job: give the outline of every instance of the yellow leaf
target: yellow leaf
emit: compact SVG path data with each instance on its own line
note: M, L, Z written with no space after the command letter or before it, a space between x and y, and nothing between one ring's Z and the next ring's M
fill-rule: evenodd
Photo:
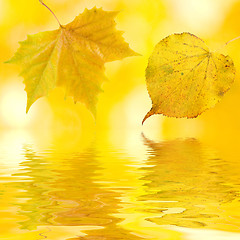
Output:
M152 107L145 117L143 122L149 117L154 114L162 114L166 116L179 118L184 117L191 118L195 118L206 110L215 106L229 89L235 78L235 70L233 62L230 57L217 53L211 52L203 41L197 37L189 33L183 33L181 34L173 34L160 41L156 46L149 60L148 66L146 70L146 81L149 94L152 100Z
M118 12L105 11L101 9L94 8L90 10L87 9L70 23L64 26L60 25L58 30L39 33L28 37L26 41L20 42L20 47L13 58L9 62L18 64L22 66L21 76L23 76L28 98L27 108L27 112L33 103L39 98L46 95L57 86L63 86L66 90L66 96L72 96L75 102L79 101L85 104L88 109L95 115L97 99L98 94L102 91L101 85L106 79L104 72L104 63L124 58L130 56L139 55L131 50L122 37L122 32L116 30L114 18Z

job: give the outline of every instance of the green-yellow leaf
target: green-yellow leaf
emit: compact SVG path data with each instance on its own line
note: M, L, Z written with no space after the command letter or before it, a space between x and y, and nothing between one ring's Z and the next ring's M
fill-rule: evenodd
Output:
M149 117L154 114L162 114L166 116L180 118L184 117L191 118L195 118L206 110L215 106L229 89L235 78L235 70L233 62L229 56L225 56L219 53L211 52L203 41L197 37L189 33L183 33L181 34L174 34L167 37L160 41L156 46L149 60L148 66L146 70L146 81L149 94L152 100L152 107L145 117L143 122Z
M130 56L134 56L139 55L130 49L128 44L124 40L122 36L122 32L116 30L114 18L118 12L105 11L101 9L94 8L90 10L87 9L70 23L64 26L60 26L58 30L39 33L28 37L26 41L20 42L20 47L13 58L9 62L18 64L22 66L22 70L21 74L24 78L28 100L27 105L27 111L37 99L48 94L48 92L58 86L64 87L66 91L66 96L72 96L75 102L79 101L85 104L88 109L95 115L97 99L98 94L102 91L101 86L106 79L104 72L104 63L124 58Z

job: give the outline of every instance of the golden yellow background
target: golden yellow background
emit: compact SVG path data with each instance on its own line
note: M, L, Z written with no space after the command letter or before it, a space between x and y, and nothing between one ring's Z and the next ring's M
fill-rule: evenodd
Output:
M207 0L200 1L178 0L123 1L116 0L88 1L73 0L69 1L46 1L64 25L69 22L86 8L90 8L94 6L101 7L105 10L116 10L120 12L116 20L118 29L123 30L126 41L130 43L131 48L140 53L143 57L134 57L106 64L106 74L110 81L104 85L104 93L99 96L98 113L96 124L90 113L80 104L75 105L71 99L64 100L64 94L62 90L56 88L48 97L38 100L27 116L25 112L26 98L21 78L17 77L20 69L16 66L8 65L2 63L11 57L18 47L18 41L26 40L26 35L57 28L58 24L51 14L37 1L14 1L0 0L0 30L1 34L0 45L1 50L0 61L0 77L1 81L0 90L0 125L1 129L14 128L48 129L49 133L48 137L58 137L60 131L76 131L82 134L85 130L89 136L91 129L110 129L114 131L119 129L125 133L131 129L138 129L142 131L151 131L158 132L163 138L192 137L203 138L220 146L231 143L236 146L240 128L239 119L240 115L239 104L239 88L238 73L234 84L221 103L198 118L193 120L170 119L160 116L154 116L142 128L141 121L145 114L149 110L151 103L146 90L144 77L147 60L156 44L163 38L172 33L185 31L190 32L205 40L212 50L217 50L224 53L228 53L234 60L237 70L239 69L239 55L240 41L235 41L225 48L224 43L240 34L238 21L239 17L238 11L240 7L239 1Z
M198 142L188 143L182 143L175 139L193 138L210 147L229 162L233 168L228 175L237 174L240 151L240 84L239 80L240 64L240 40L235 41L225 47L226 42L240 35L240 1L234 0L106 0L46 0L45 2L54 12L58 17L61 23L65 24L71 21L86 8L101 7L105 10L116 10L120 12L116 19L118 29L124 31L124 37L132 49L142 55L106 64L106 74L109 80L103 87L104 91L99 97L96 122L88 110L81 103L75 104L70 97L65 100L63 90L57 88L46 97L39 99L32 107L26 116L25 110L26 104L26 94L24 90L23 79L18 76L20 70L18 66L3 63L12 57L19 46L18 42L25 40L27 35L58 28L58 24L50 12L36 0L0 0L0 144L8 146L8 159L15 159L10 163L6 163L5 172L14 173L14 167L24 160L17 157L24 143L33 142L38 150L52 146L64 152L81 151L96 141L99 149L109 144L117 148L121 146L129 150L128 157L135 159L140 158L145 154L144 150L137 140L142 132L150 139L158 141L169 140L178 154L187 161L187 157L181 153L181 148L198 149ZM180 32L191 32L205 41L211 49L230 55L234 61L237 71L235 83L219 104L213 109L208 110L196 119L189 120L169 118L158 115L152 117L142 126L142 119L150 108L151 104L145 85L145 70L148 59L155 45L163 38L171 34ZM130 174L128 168L119 161L119 166L113 166L107 161L112 155L102 157L102 164L105 168L106 179L117 178L119 169L126 173L126 177L132 185L139 189L134 196L125 196L134 202L143 192L136 179L141 177L140 173ZM8 236L10 229L16 228L16 223L3 221L0 226L7 226L4 233L7 239L35 239L30 231L17 238ZM130 222L123 222L126 229L143 229L138 220L142 217L136 213L133 227ZM163 228L160 235L166 237L153 239L181 239L180 233L170 233ZM157 235L149 224L145 229L141 230L142 234L148 234ZM224 210L232 212L238 207L239 203L235 203ZM146 140L145 145L149 146L157 153L159 148ZM57 234L70 237L65 229L59 229ZM69 231L77 233L81 229L72 227ZM201 150L197 150L197 156L206 154ZM161 174L161 167L157 167L154 171ZM199 159L194 153L190 153L194 159ZM168 150L168 142L165 142L164 149ZM219 206L211 206L213 211ZM230 230L239 232L239 228ZM0 205L2 209L9 206ZM173 160L177 162L177 155ZM128 214L127 207L124 214ZM154 158L149 159L154 162Z

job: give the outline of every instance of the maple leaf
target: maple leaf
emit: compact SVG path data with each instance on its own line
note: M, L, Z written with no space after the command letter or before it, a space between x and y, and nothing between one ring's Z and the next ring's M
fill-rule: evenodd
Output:
M33 35L27 37L27 40L20 42L20 47L13 57L8 63L15 63L22 66L22 71L20 75L24 77L25 89L27 93L27 113L31 106L38 98L48 95L49 91L58 86L64 87L66 91L66 96L72 96L75 102L79 101L85 104L88 109L95 115L96 111L97 96L102 91L101 86L106 79L104 72L104 63L124 58L130 56L134 56L139 55L134 52L124 40L122 36L122 32L115 29L115 23L114 18L118 12L106 11L96 7L90 10L85 9L85 11L74 19L74 21L64 26L59 23L60 27L58 30L43 32ZM45 6L54 14L41 0L40 2Z
M180 118L184 117L191 118L195 118L206 110L215 106L229 89L235 78L235 68L233 62L230 57L214 52L210 52L205 43L199 38L189 33L172 34L165 38L158 43L149 59L148 65L146 71L146 81L149 94L152 100L152 107L145 117L143 123L148 118L154 114L162 114L166 116Z

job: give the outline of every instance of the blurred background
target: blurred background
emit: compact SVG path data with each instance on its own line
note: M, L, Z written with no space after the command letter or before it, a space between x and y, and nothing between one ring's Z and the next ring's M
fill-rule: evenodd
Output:
M109 80L103 87L104 93L99 96L98 113L96 123L89 111L80 103L75 105L71 98L64 100L64 93L62 89L56 89L50 93L48 97L41 98L33 105L29 113L25 115L26 97L22 78L18 76L20 70L18 66L4 64L3 62L9 59L19 47L18 42L25 40L27 35L58 28L58 24L49 11L36 0L0 0L0 101L0 128L2 132L8 129L22 130L27 129L36 135L43 142L56 142L60 144L62 139L66 139L66 134L72 137L74 131L74 141L79 141L83 136L84 142L93 134L104 131L105 137L115 139L124 138L132 132L148 132L152 138L170 139L190 137L199 138L216 145L221 149L226 146L232 150L236 148L240 131L240 110L239 106L240 100L239 76L240 62L240 40L230 43L226 50L224 43L240 35L239 15L240 9L240 2L236 0L142 0L100 0L96 1L90 0L46 0L45 2L55 13L63 24L71 21L86 8L101 7L105 10L116 10L120 12L116 19L117 23L117 29L124 31L124 37L132 49L141 54L141 57L133 57L106 64L106 74ZM229 54L234 60L237 70L236 80L231 89L214 109L209 110L196 119L190 120L169 118L158 115L150 118L142 128L141 121L152 105L147 92L144 77L148 59L155 45L163 38L171 33L190 32L201 38L214 50Z
M125 32L123 36L133 50L143 55L105 64L108 80L103 86L104 92L99 97L96 122L88 110L80 103L75 104L71 98L64 99L64 91L59 88L34 103L27 115L25 112L27 100L22 77L17 77L21 69L17 66L3 63L13 56L19 46L18 42L26 39L27 35L58 28L58 24L49 11L40 4L38 0L0 0L0 172L1 179L0 198L0 230L7 240L44 238L43 231L54 239L76 235L84 229L101 229L87 239L113 239L116 232L120 239L139 239L129 233L146 234L156 238L150 239L184 239L179 232L188 233L190 239L239 239L239 235L228 235L224 238L222 233L195 229L202 227L224 231L239 232L239 187L239 164L240 150L239 146L240 124L240 40L234 41L226 47L226 42L240 35L240 1L236 0L50 0L43 1L55 12L62 24L67 24L86 8L101 7L105 10L113 10L120 11L116 18L117 29ZM235 82L219 104L195 119L175 119L157 115L153 116L141 125L142 120L151 107L151 101L148 95L145 82L145 71L149 57L157 43L169 34L189 32L196 35L205 41L211 50L230 55L236 65L237 73ZM167 228L162 228L162 224L182 227L181 231L171 231ZM13 233L18 227L22 229L22 235ZM159 199L177 201L162 203ZM55 228L59 238L53 238ZM39 227L39 232L28 232ZM44 226L51 226L52 233Z

